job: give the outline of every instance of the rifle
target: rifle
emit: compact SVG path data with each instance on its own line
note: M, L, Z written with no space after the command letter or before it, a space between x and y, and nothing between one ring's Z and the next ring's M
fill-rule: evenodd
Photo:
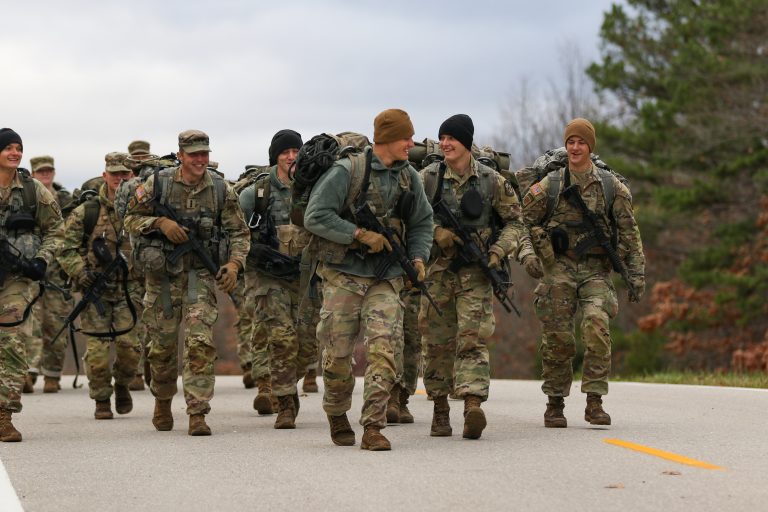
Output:
M77 371L73 386L77 389L77 379L79 375L79 362L74 334L79 331L86 335L96 337L110 337L114 339L129 332L135 327L138 317L129 293L127 283L128 267L124 257L119 250L120 241L115 245L118 247L116 257L112 257L104 238L98 238L93 241L92 249L97 259L104 267L103 271L96 273L94 281L83 293L81 299L67 316L63 325L53 338L52 344L68 327ZM118 272L122 273L123 288L128 307L132 317L132 321L129 327L117 330L110 325L110 330L106 332L94 332L84 331L79 328L74 328L73 322L86 308L90 304L94 304L99 315L103 316L105 312L104 306L100 299L109 286L114 276Z
M256 269L276 278L292 281L298 279L300 275L300 257L289 257L278 250L279 242L271 214L268 209L262 214L254 211L249 219L248 226L251 231L257 231L259 243L251 243L249 254L250 259L256 262Z
M178 245L176 247L167 258L171 264L176 264L183 255L192 252L214 278L217 275L219 268L202 242L195 234L196 226L192 225L188 222L180 220L173 209L155 199L155 208L157 213L170 219L182 226L186 228L188 241ZM237 306L237 301L231 292L228 294L233 303Z
M363 228L381 234L389 243L392 249L375 269L374 274L379 279L383 279L390 266L394 263L399 264L414 287L418 289L434 308L441 317L443 312L429 293L425 282L418 279L418 272L407 255L401 237L392 229L381 224L367 202L367 193L370 183L371 153L369 149L366 154L365 173L360 193L355 202L353 213L358 225Z
M611 263L613 270L620 274L621 277L628 289L631 302L638 302L639 298L635 289L630 280L627 268L616 253L610 240L600 225L600 221L596 213L590 210L584 201L579 190L579 186L574 184L566 188L561 194L568 202L582 213L584 223L594 236L579 243L574 249L577 256L580 256L593 247L600 247L604 249Z
M3 284L8 274L20 274L25 275L31 263L27 258L22 255L21 251L17 248L4 236L0 234L0 285ZM29 317L32 307L42 295L45 289L45 280L39 281L39 292L28 304L25 309L20 320L12 322L0 322L0 327L14 327L21 324Z
M484 276L488 279L492 286L493 294L508 313L514 311L520 317L520 312L508 294L511 284L504 272L489 267L488 255L477 243L473 237L471 232L462 225L445 203L442 194L442 188L446 166L441 162L437 190L434 200L433 209L435 217L439 218L443 224L448 226L461 240L462 244L458 251L457 259L452 263L451 268L457 269L467 264L478 264Z

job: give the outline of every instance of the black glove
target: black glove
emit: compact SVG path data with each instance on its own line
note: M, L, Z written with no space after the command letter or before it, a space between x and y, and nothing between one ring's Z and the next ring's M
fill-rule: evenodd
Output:
M22 274L26 277L32 280L37 281L42 280L45 276L47 268L47 264L45 260L41 258L34 258L23 266L22 270Z

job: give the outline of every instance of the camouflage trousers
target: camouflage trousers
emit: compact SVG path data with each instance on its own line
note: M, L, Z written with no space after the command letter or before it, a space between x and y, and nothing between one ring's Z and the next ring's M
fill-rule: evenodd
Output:
M415 394L421 362L421 335L418 329L418 316L420 308L420 291L411 289L403 289L399 295L404 306L403 323L403 334L402 343L397 343L395 347L395 357L397 373L403 375L398 383L411 395Z
M141 356L141 344L135 327L129 332L114 339L115 362L110 366L110 353L113 339L109 336L101 337L86 336L86 351L83 358L89 386L89 395L91 399L100 401L109 399L113 393L112 378L116 384L127 386L135 376L138 363ZM93 304L88 305L81 315L81 330L91 332L108 332L111 326L115 331L127 328L131 323L131 315L125 298L120 296L123 290L116 290L101 298L101 303L104 308L102 312Z
M265 339L269 348L272 391L277 397L296 394L298 342L296 327L296 321L298 310L298 281L291 282L274 278L256 270L246 270L245 275L246 289L245 294L248 313L254 320L255 328L267 335L260 339ZM262 341L254 337L254 342Z
M384 281L345 274L321 265L319 271L323 281L323 300L317 332L318 339L324 349L322 362L324 389L323 408L328 415L339 415L347 412L351 407L351 400L355 382L352 369L352 357L356 340L360 337L365 345L368 364L364 378L363 404L360 425L386 427L386 407L392 387L401 376L397 374L395 362L394 347L402 337L402 325L403 309L399 299L399 293L403 286L402 278Z
M29 318L25 323L12 327L0 327L0 409L16 413L22 411L21 396L21 391L28 368L25 351L24 334L31 335L30 331ZM38 291L37 283L33 283L27 279L7 276L4 284L0 290L0 322L9 323L20 320L24 310Z
M145 293L144 276L142 273L139 277L134 277L133 286L129 287L130 296L138 315L138 321L132 332L138 341L140 345L141 354L136 366L136 375L140 376L144 376L144 370L148 340L146 327L141 320L143 313L143 298Z
M547 396L568 396L573 378L572 360L575 354L574 319L579 308L582 312L581 335L585 349L583 363L582 392L589 393L607 394L611 360L611 342L609 322L618 312L616 292L610 278L610 264L606 258L587 258L580 263L563 256L559 256L551 267L546 268L544 277L535 290L534 309L542 325L541 349L544 382L541 388Z
M31 318L32 332L27 344L27 355L30 372L41 373L46 376L57 377L61 376L68 344L68 335L66 331L62 333L56 341L52 342L53 338L64 324L68 315L75 305L72 297L68 300L57 290L46 289L43 295L33 308L33 314ZM53 279L58 286L64 286L64 282L59 279Z
M297 358L297 378L305 376L307 370L318 368L318 343L316 329L320 319L320 310L322 303L321 280L315 277L316 281L312 284L311 280L315 266L302 261L301 267L300 294L300 299L297 323L297 332L299 340L299 352Z
M488 398L490 379L489 353L486 340L493 334L495 328L492 287L477 265L461 268L456 274L446 269L429 273L430 282L428 290L444 313L440 317L426 298L422 296L419 317L419 326L425 351L424 372L424 383L429 397L445 396L453 392L459 399L469 395L479 396L484 400Z
M178 275L148 274L145 283L144 311L142 319L147 328L149 343L148 357L151 374L150 390L157 399L172 399L177 392L178 364L178 339L181 331L183 340L183 362L182 379L185 399L187 406L187 414L207 414L210 410L209 402L214 395L214 365L217 355L213 340L212 327L218 317L214 277L204 269L184 271Z
M269 346L266 340L266 334L262 326L252 315L245 298L245 284L239 281L233 294L238 305L235 327L238 338L238 345L237 352L240 365L243 372L250 371L254 379L259 379L270 376L270 361Z

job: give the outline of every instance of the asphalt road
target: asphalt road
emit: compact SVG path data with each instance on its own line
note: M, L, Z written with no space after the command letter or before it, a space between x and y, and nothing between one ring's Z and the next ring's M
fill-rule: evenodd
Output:
M416 424L390 426L384 431L394 446L391 452L369 452L358 449L363 429L357 423L362 402L362 382L358 379L350 417L357 434L356 447L337 447L331 444L319 394L304 395L296 431L273 430L274 416L259 417L251 407L254 392L243 389L238 377L219 377L208 421L214 432L212 437L189 437L182 397L174 399L175 430L157 433L150 422L154 402L148 391L136 392L134 412L110 421L95 421L86 389L72 390L70 377L58 395L31 394L23 396L24 412L13 419L25 437L23 443L0 443L0 480L4 480L3 464L13 487L0 481L0 511L40 511L119 511L306 510L472 510L509 510L556 511L607 510L644 511L768 510L768 428L768 390L613 383L604 404L615 424L595 429L583 421L584 395L576 388L566 403L567 429L545 429L542 425L545 400L536 381L492 381L490 400L483 405L490 424L479 441L462 440L462 402L451 401L452 438L429 438L432 405L423 394L413 397L411 405Z

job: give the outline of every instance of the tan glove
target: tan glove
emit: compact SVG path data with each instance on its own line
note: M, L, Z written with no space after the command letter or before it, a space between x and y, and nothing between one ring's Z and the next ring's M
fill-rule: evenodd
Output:
M234 289L236 285L238 275L239 267L235 262L228 262L220 268L216 276L216 280L219 288L226 293L231 293Z
M437 226L434 232L434 237L435 241L440 248L445 251L451 248L456 244L462 245L463 243L461 239L451 231L443 227Z
M489 259L488 264L489 268L496 269L500 268L501 258L496 253L492 252L491 252L489 256Z
M187 242L189 240L186 229L181 226L176 222L166 217L160 217L154 222L153 226L161 231L169 240L175 244L179 244Z
M416 259L412 262L418 273L418 275L417 280L421 282L425 280L426 274L426 270L424 262L420 259Z
M369 253L377 253L386 248L388 252L392 250L391 246L384 236L378 233L361 228L357 234L356 239L370 248Z
M635 291L637 297L637 301L632 300L631 293L629 297L630 302L639 302L642 298L644 294L645 288L645 281L644 277L631 277L630 281Z
M538 257L534 254L530 254L525 256L522 262L524 268L528 275L535 279L539 279L543 277L544 273L542 264Z

